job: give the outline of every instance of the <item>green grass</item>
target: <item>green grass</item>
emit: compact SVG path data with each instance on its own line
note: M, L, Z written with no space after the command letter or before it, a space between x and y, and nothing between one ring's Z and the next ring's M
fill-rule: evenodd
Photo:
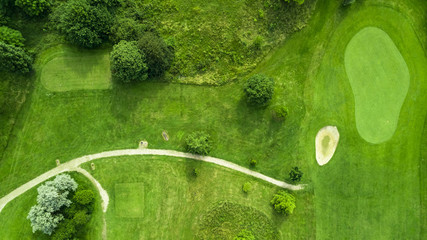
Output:
M144 210L144 183L119 183L115 185L114 189L115 199L115 211L119 217L132 218L142 218Z
M352 87L355 100L355 111L356 125L359 133L365 140L371 143L381 143L391 138L395 131L399 118L399 113L408 91L410 78L408 68L402 56L390 37L383 31L375 27L366 27L358 32L351 40L347 46L345 52L345 66L348 78Z
M0 214L0 225L2 230L0 232L0 239L3 240L20 239L24 240L35 239L40 240L51 239L47 235L37 232L33 234L30 222L26 218L31 207L36 204L37 192L37 187L33 188L9 203L5 207ZM96 189L89 180L82 175L77 173L71 172L70 174L76 181L79 185L79 188L90 189L95 192L95 204L94 211L89 222L86 226L86 232L80 232L79 239L91 239L91 236L101 235L102 227L102 213L100 197Z
M313 195L308 191L296 192L297 207L291 217L283 217L275 213L270 203L271 198L278 188L265 182L225 168L192 160L188 160L179 158L151 156L129 156L95 160L96 170L91 170L89 163L83 166L97 179L110 196L110 201L106 216L108 239L198 239L196 235L210 239L214 226L220 232L225 234L223 239L232 239L235 233L244 228L252 228L260 231L256 236L268 236L270 231L279 231L283 239L314 239L314 212L312 208ZM139 208L140 204L136 199L142 197L131 196L128 201L123 200L123 195L133 194L125 188L143 189L143 218L125 218L120 211L129 211ZM218 222L211 222L209 216L215 212L223 216L223 224L214 225ZM229 208L234 210L226 211L216 208L221 201L226 201L234 204ZM248 193L242 192L242 185L249 181L252 185L252 190ZM196 178L192 172L195 167L200 171ZM100 236L93 235L91 239L100 239ZM120 202L127 205L116 206ZM213 220L222 221L218 218Z
M60 45L60 46L55 47L55 53L49 61L45 63L41 71L41 81L44 87L50 91L61 92L73 90L94 89L107 89L111 88L111 78L109 62L109 56L108 51L102 50L80 50Z
M423 133L421 139L421 147L420 166L419 170L420 174L420 179L421 205L421 209L420 213L421 217L421 224L420 239L424 239L427 238L427 191L425 191L425 187L427 184L427 119L425 120Z
M308 124L305 140L306 152L305 159L312 159L311 171L316 202L316 238L321 239L419 239L421 226L420 201L420 189L419 160L420 131L424 123L426 97L422 94L426 89L426 77L425 64L427 63L423 46L424 42L419 40L426 35L422 31L424 25L421 21L423 13L411 11L413 3L423 9L427 7L424 2L416 1L365 1L356 3L349 9L339 9L339 4L319 2L322 7L312 21L319 21L318 26L328 26L322 31L314 26L306 29L306 34L318 31L318 48L313 50L312 66L309 70L305 89L307 116L305 120ZM355 102L344 64L345 49L355 34L367 27L377 27L384 30L391 38L406 62L411 76L408 95L403 104L394 136L387 142L375 145L368 143L359 136L356 126L355 114ZM334 156L335 160L322 167L317 166L314 160L314 146L313 141L318 129L326 125L336 125L340 132L340 142Z

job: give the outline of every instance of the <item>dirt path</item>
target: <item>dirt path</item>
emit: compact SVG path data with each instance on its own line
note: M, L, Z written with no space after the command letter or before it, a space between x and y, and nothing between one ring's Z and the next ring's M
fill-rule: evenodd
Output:
M304 188L304 185L294 185L281 181L272 178L252 170L240 166L222 159L207 156L203 156L171 150L153 149L124 149L122 150L117 150L109 151L88 155L71 160L47 172L22 185L7 195L0 199L0 213L6 204L30 189L52 177L63 172L73 171L77 171L83 174L91 180L100 192L103 202L103 212L107 210L109 198L107 192L102 187L96 179L91 176L87 171L78 167L82 164L97 159L120 156L143 155L149 155L168 156L186 158L212 163L218 165L246 174L265 181L277 186L291 190L300 190Z

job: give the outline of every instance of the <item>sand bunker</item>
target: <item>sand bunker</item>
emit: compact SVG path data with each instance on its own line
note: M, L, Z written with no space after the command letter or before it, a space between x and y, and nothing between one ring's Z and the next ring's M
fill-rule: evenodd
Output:
M337 127L333 126L326 126L319 130L319 131L316 136L315 142L316 154L316 159L319 165L324 165L329 162L329 161L333 156L337 147L339 139L339 133Z

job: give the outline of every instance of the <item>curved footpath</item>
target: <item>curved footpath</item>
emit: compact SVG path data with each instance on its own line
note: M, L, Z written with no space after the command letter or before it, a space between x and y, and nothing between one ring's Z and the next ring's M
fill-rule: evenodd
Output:
M7 195L0 199L0 213L6 204L35 186L60 173L71 171L76 171L81 173L87 177L98 189L102 198L102 208L105 213L107 209L109 200L107 192L102 187L96 179L91 176L89 172L79 167L82 164L97 159L122 156L143 155L150 155L167 156L185 158L197 160L211 163L225 167L254 177L265 181L277 186L291 190L300 190L304 188L304 185L294 185L281 181L272 178L262 174L240 166L222 159L206 156L197 155L193 154L171 150L153 149L125 149L121 150L108 151L80 157L69 161L47 172L22 185Z

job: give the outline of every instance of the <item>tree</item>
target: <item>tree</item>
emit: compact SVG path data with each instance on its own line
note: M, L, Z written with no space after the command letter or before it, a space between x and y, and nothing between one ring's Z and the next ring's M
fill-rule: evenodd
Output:
M16 6L21 7L24 11L26 13L31 16L38 16L46 12L50 9L52 5L52 1L50 0L16 0L15 3Z
M145 55L148 67L148 73L150 77L160 76L164 74L164 72L168 70L171 66L174 56L173 52L166 44L162 38L150 32L146 32L146 33L142 35L138 42L138 47Z
M80 190L76 192L73 198L73 201L79 204L83 205L87 205L93 202L94 198L94 194L92 190Z
M66 240L73 239L74 234L77 232L75 224L73 220L65 219L63 221L59 223L57 228L53 234L52 236L52 240Z
M58 211L61 207L66 206L70 206L71 202L67 197L69 193L68 191L62 192L58 191L55 187L51 185L46 184L41 186L37 189L38 193L37 199L37 203L47 211L52 213Z
M274 80L262 74L256 74L249 78L245 84L244 89L244 93L245 91L248 101L251 103L259 105L265 105L266 103L272 99L274 92Z
M284 215L288 215L292 214L296 206L295 203L295 197L291 194L283 190L276 193L271 201L271 205L272 204L274 209L279 213L283 214Z
M136 42L121 41L113 47L110 60L111 64L111 69L113 78L123 83L128 83L136 81L142 81L147 79L147 67L144 56L137 47Z
M250 192L252 188L252 184L249 182L247 182L243 184L242 189L244 193L246 193Z
M190 152L195 154L206 155L210 152L211 148L211 144L210 135L202 131L196 131L187 136L185 140L186 146L186 151Z
M294 169L293 167L289 173L290 179L294 182L299 182L301 179L303 175L303 173L297 168L299 167L294 167Z
M0 29L0 43L1 41L7 44L12 45L16 47L22 47L25 45L23 44L25 40L22 35L19 31L9 28L5 26L1 26Z
M299 4L300 5L304 3L304 0L292 0L295 2ZM284 1L289 3L291 0L284 0Z
M109 37L112 42L116 44L122 40L131 41L137 41L142 34L146 29L146 26L137 22L134 19L125 17L126 18L117 18L111 28L111 32Z
M32 68L31 63L32 65L32 59L22 48L13 46L0 41L0 70L3 70L13 72L18 72L24 74L30 72Z
M40 231L46 234L51 235L54 230L57 226L59 222L63 219L63 215L59 214L55 214L46 210L43 206L37 205L36 205L31 208L29 213L27 217L31 222L32 230L33 232Z
M242 229L236 237L235 236L233 240L255 240L255 236L253 235L251 231L244 229L243 230Z
M67 174L61 174L57 176L56 176L52 183L55 188L60 191L76 191L78 185L72 177L71 179L71 176Z
M98 46L102 43L103 39L106 39L109 33L113 20L113 18L107 8L107 7L101 4L90 5L86 0L72 0L61 4L51 15L51 22L54 27L65 35L67 40L76 45L88 48L93 48Z

